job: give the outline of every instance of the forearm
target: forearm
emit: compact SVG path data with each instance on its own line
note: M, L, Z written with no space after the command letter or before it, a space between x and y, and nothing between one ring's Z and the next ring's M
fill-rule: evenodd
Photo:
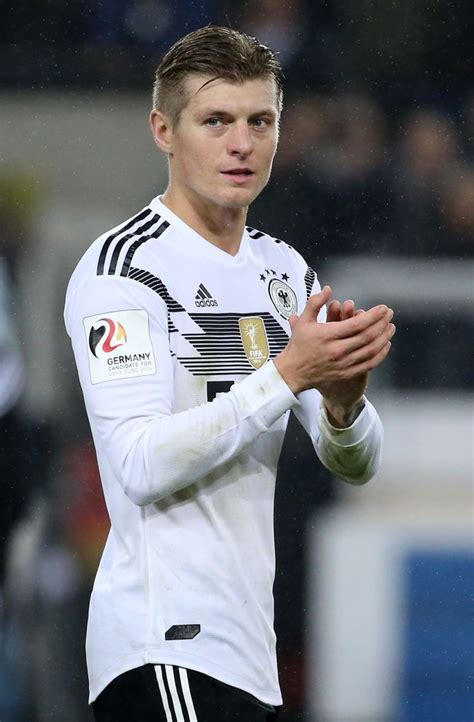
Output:
M217 467L233 459L260 434L268 429L297 401L271 362L234 386L229 392L220 395L212 402L175 414L140 421L134 420L124 424L120 435L129 440L126 450L117 457L114 466L125 492L134 503L141 505L155 502L188 486L209 474ZM109 459L113 459L119 449L117 429L111 430Z

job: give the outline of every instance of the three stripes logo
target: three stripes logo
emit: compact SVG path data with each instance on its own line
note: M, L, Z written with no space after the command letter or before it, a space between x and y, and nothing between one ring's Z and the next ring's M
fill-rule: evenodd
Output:
M195 305L198 307L214 307L218 306L218 303L212 296L203 284L201 283L195 296Z
M162 706L165 713L166 722L199 722L196 713L191 693L187 669L170 665L159 664L154 666L156 677L161 698Z

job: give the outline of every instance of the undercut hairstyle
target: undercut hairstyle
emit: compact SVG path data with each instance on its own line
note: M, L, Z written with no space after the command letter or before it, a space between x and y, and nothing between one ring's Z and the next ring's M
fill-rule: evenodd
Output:
M281 66L273 51L260 43L254 38L227 27L213 26L206 26L190 33L178 40L167 52L156 70L153 88L153 109L160 111L170 119L173 125L177 125L182 111L189 101L186 85L186 78L190 75L203 75L237 83L255 79L268 78L274 80L277 96L278 110L281 111L283 92L283 75Z

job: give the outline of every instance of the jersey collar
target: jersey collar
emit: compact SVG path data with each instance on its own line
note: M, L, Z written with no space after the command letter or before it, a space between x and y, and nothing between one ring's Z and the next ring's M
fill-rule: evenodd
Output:
M200 252L214 261L230 267L234 267L242 264L245 260L247 256L249 248L248 232L244 229L238 253L234 256L224 251L210 242L188 225L178 216L161 202L161 196L157 196L150 202L150 207L157 213L165 219L175 228L180 228L186 235L192 243L199 246Z

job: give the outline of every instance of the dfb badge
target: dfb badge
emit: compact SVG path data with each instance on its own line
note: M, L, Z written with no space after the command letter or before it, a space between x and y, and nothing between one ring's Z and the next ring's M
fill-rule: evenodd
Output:
M293 315L297 313L297 298L295 293L291 287L285 282L276 278L270 280L268 287L268 291L273 304L280 315L286 320L287 320Z

